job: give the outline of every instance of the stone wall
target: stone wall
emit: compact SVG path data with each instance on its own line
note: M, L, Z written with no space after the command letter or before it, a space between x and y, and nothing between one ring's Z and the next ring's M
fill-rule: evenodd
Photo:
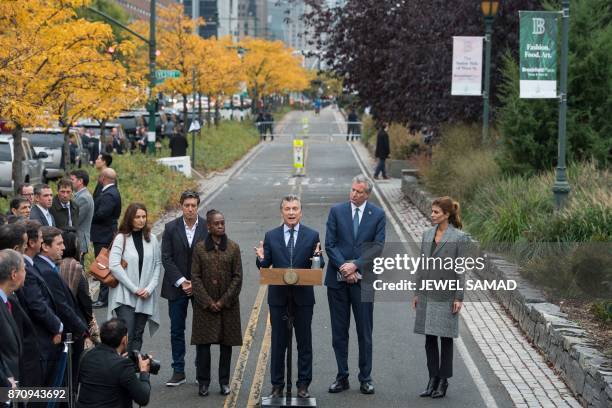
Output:
M517 322L524 333L549 361L584 407L595 408L612 408L612 358L607 357L597 350L587 336L585 331L577 323L567 319L567 315L560 310L559 306L546 302L544 294L522 278L517 265L513 264L494 254L487 254L488 261L487 268L480 273L480 277L487 280L502 280L513 279L517 281L517 289L513 291L499 291L494 293L498 300L508 311ZM433 197L423 190L414 171L404 170L402 181L402 191L405 197L415 205L425 216L429 217Z

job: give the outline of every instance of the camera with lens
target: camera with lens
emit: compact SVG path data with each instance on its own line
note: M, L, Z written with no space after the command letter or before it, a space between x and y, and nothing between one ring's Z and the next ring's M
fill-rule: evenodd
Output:
M150 360L150 366L149 373L152 375L156 375L159 373L161 366L160 361L152 358L147 354L142 354L137 350L133 350L132 352L128 353L128 357L135 365L138 373L139 369L139 361L138 357L140 356L143 360Z

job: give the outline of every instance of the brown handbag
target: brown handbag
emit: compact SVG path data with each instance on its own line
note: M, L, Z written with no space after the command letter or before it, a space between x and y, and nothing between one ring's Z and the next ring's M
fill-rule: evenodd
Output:
M113 288L117 287L119 283L117 279L113 276L109 267L109 252L108 248L102 248L95 260L90 264L90 272L93 278L110 287ZM129 264L122 258L125 250L125 244L126 238L124 235L124 239L121 258L121 266L125 269Z

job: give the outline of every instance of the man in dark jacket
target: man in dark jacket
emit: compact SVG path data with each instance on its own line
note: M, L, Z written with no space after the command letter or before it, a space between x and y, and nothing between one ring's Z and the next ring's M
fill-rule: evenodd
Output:
M186 191L181 194L180 202L182 207L183 215L165 225L162 241L162 263L164 267L164 277L162 285L161 296L167 299L170 319L171 341L173 376L166 382L166 386L177 386L186 382L185 375L185 365L184 358L186 349L184 332L189 302L192 293L191 280L191 268L193 249L197 243L205 239L207 234L206 220L198 216L198 207L201 200L197 192Z
M174 157L187 156L187 149L189 146L188 142L185 136L181 133L178 133L173 136L172 135L169 144L171 151L171 156Z
M91 241L94 247L94 255L97 256L102 248L108 248L111 244L117 231L119 218L121 213L121 197L116 186L117 174L112 168L105 168L100 175L100 191L94 198L94 214L92 219L91 232ZM106 307L108 299L108 287L100 282L100 291L98 299L92 306L96 308Z
M385 161L388 157L390 153L390 149L389 136L387 132L388 124L381 122L379 125L379 131L377 135L377 140L376 144L375 157L379 159L377 166L374 173L374 179L377 179L380 172L382 172L383 179L388 179L386 172L385 165Z
M124 320L114 318L102 324L100 330L101 344L86 352L82 358L78 378L79 388L77 403L77 408L105 408L109 407L122 408L132 407L133 401L142 406L148 405L150 396L150 359L143 359L139 355L137 368L130 359L121 356L126 351L128 340L127 334L128 330Z
M59 181L57 185L58 187L58 193L53 199L50 210L49 210L55 220L55 226L59 228L70 227L76 227L79 223L79 208L72 199L73 195L73 188L71 180L64 178Z

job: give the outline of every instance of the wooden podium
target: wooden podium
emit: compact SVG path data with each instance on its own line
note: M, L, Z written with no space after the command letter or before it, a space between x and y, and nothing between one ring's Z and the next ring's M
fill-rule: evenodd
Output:
M262 397L260 406L268 408L309 407L317 407L316 398L300 398L292 396L292 351L293 325L295 317L293 312L293 300L291 297L287 303L287 328L289 335L286 358L286 392L285 397L274 398L268 397ZM264 285L311 286L322 285L323 279L323 269L317 269L272 268L262 268L260 271L260 284Z

